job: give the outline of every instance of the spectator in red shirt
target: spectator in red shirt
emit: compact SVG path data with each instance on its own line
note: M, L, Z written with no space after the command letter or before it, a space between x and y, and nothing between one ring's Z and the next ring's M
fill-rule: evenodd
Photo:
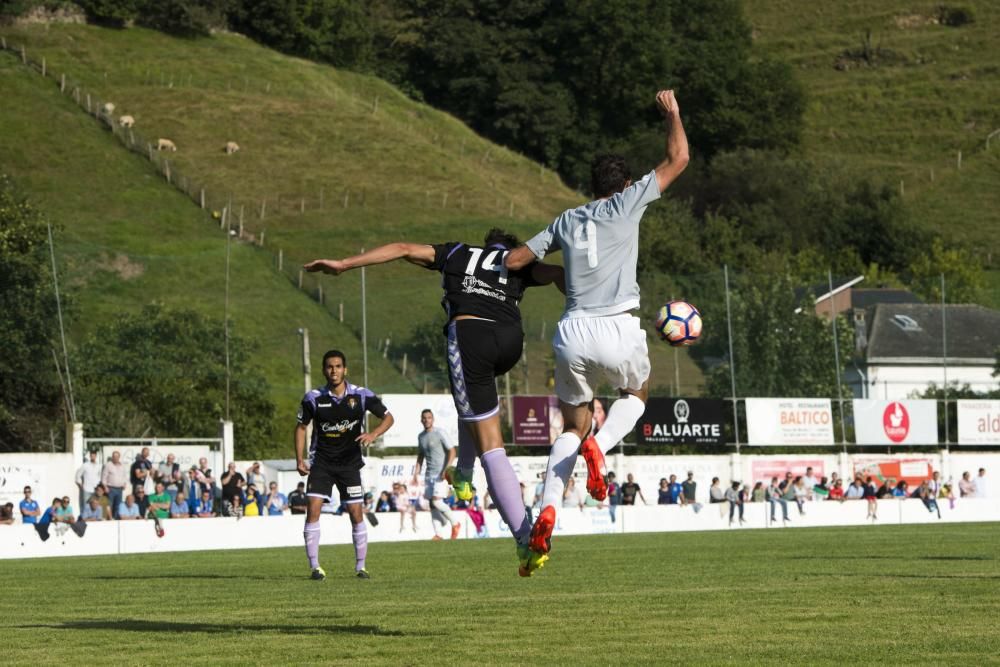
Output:
M844 498L844 490L842 484L842 480L837 479L829 490L828 500L837 500L843 502Z

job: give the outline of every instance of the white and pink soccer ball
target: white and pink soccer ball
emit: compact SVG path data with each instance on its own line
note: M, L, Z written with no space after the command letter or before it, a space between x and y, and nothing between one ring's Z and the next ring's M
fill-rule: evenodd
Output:
M673 346L688 346L694 344L700 336L702 331L702 321L699 311L691 304L685 301L671 301L661 307L656 318L654 326L661 339Z

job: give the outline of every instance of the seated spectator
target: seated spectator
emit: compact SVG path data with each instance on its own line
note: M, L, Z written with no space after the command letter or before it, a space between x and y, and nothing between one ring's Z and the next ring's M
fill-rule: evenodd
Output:
M222 508L223 516L227 517L242 518L244 514L244 509L242 505L241 497L238 495L234 495L227 499L225 497L222 502Z
M246 501L243 507L243 516L250 517L257 517L261 516L259 501L256 489L253 485L247 486L246 495Z
M64 496L61 500L59 507L53 506L55 510L53 518L53 522L71 524L75 522L75 516L69 496Z
M95 488L94 493L91 497L97 500L104 513L104 520L111 520L112 516L110 504L110 499L106 492L106 487L102 484L100 484Z
M807 500L814 500L813 491L814 488L822 482L815 476L813 467L809 466L806 470L803 480L807 493Z
M190 510L184 493L179 491L173 501L171 501L169 510L170 518L190 518Z
M810 497L809 490L806 486L804 477L799 476L794 479L791 489L792 497L796 503L800 515L804 515L804 504Z
M844 490L842 486L842 480L838 479L833 483L833 485L830 489L828 499L833 500L843 501L845 496Z
M288 504L291 514L305 514L308 506L308 498L305 492L305 483L300 481L297 485L296 489L288 495Z
M375 504L375 512L389 512L393 511L391 499L388 491L382 491L378 499Z
M820 500L826 500L829 496L830 488L827 477L823 476L820 480L812 489L813 499Z
M13 510L13 503L9 502L1 506L0 507L0 525L11 525L14 523Z
M877 488L876 492L876 496L878 499L882 499L893 496L894 494L896 483L893 478L889 478L884 481L882 485Z
M567 482L563 495L563 508L570 508L577 507L582 511L584 508L585 498L581 488L576 485L575 478L571 476Z
M212 493L210 489L206 489L201 492L201 498L195 498L190 504L190 512L191 516L195 516L201 518L209 518L214 516Z
M23 490L24 495L24 499L20 501L19 508L22 518L23 524L36 524L42 513L38 504L32 497L32 490L30 486L26 486Z
M862 498L867 502L867 513L866 518L870 518L877 521L877 494L878 490L871 476L866 478L863 489L863 494Z
M145 492L144 487L137 487L134 492L134 500L139 509L140 518L145 518L149 512L150 501Z
M759 481L755 483L755 484L751 492L750 502L761 502L765 501L766 497L766 491L764 487L763 482Z
M956 500L951 482L942 484L940 495L940 498L948 499L950 509L954 509Z
M839 481L841 481L838 472L832 472L830 478L829 482L828 487L832 489L835 484Z
M284 512L288 507L287 500L284 494L279 492L277 483L272 481L269 485L269 493L264 502L268 516L282 516Z
M725 501L725 495L723 490L720 485L719 477L713 477L711 483L709 491L710 503L721 503Z
M744 516L744 506L745 492L740 490L740 485L738 481L733 481L730 488L725 491L725 498L729 503L729 525L732 525L735 513L738 508L739 518L739 524L745 523Z
M771 483L767 490L767 497L770 507L770 518L771 522L776 522L776 517L775 506L780 504L784 521L789 521L787 500L784 498L784 494L778 481L778 477L772 477Z
M119 520L136 520L142 518L139 505L136 502L134 494L128 494L123 501L119 504L118 511Z
M920 499L928 510L929 513L937 512L937 517L941 520L941 513L935 497L932 491L932 485L925 479L911 495Z
M105 511L98 500L96 496L91 496L81 515L81 519L86 522L93 522L105 520Z
M160 519L169 518L171 501L170 496L166 493L164 485L158 482L155 486L156 494L149 496L149 509L155 517Z
M908 484L904 479L894 488L892 493L893 497L902 498L909 497L909 493Z
M865 486L863 481L860 475L857 475L850 485L848 487L845 494L845 499L860 499L864 498Z
M937 498L941 496L942 479L941 481L940 471L933 471L931 480L928 481L928 485L930 493L933 498Z
M788 471L783 479L778 486L782 493L787 495L789 489L792 485L794 480L792 472Z
M962 475L959 485L960 497L975 497L976 488L974 483L970 477L970 472L966 471Z

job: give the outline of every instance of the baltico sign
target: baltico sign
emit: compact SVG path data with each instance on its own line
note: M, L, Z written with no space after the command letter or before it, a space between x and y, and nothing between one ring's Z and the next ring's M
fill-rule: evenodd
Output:
M642 444L724 444L725 440L723 427L724 419L724 401L715 399L679 399L654 397L648 400L644 414L636 425L637 443Z
M749 398L745 400L749 444L764 446L801 445L829 445L834 443L833 435L831 403L829 399L781 399Z

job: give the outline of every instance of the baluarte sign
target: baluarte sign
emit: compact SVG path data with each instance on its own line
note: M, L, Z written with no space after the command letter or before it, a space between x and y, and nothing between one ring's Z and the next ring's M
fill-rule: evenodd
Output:
M746 398L745 402L747 422L748 440L749 445L768 446L801 445L834 445L831 403L829 399L771 398Z
M902 400L894 401L853 399L853 406L856 443L860 445L889 445L910 444L917 445L938 443L937 404L936 400Z
M1000 400L957 400L957 415L959 444L1000 444Z
M724 401L715 399L654 398L648 400L645 411L636 426L637 440L639 444L724 444Z

